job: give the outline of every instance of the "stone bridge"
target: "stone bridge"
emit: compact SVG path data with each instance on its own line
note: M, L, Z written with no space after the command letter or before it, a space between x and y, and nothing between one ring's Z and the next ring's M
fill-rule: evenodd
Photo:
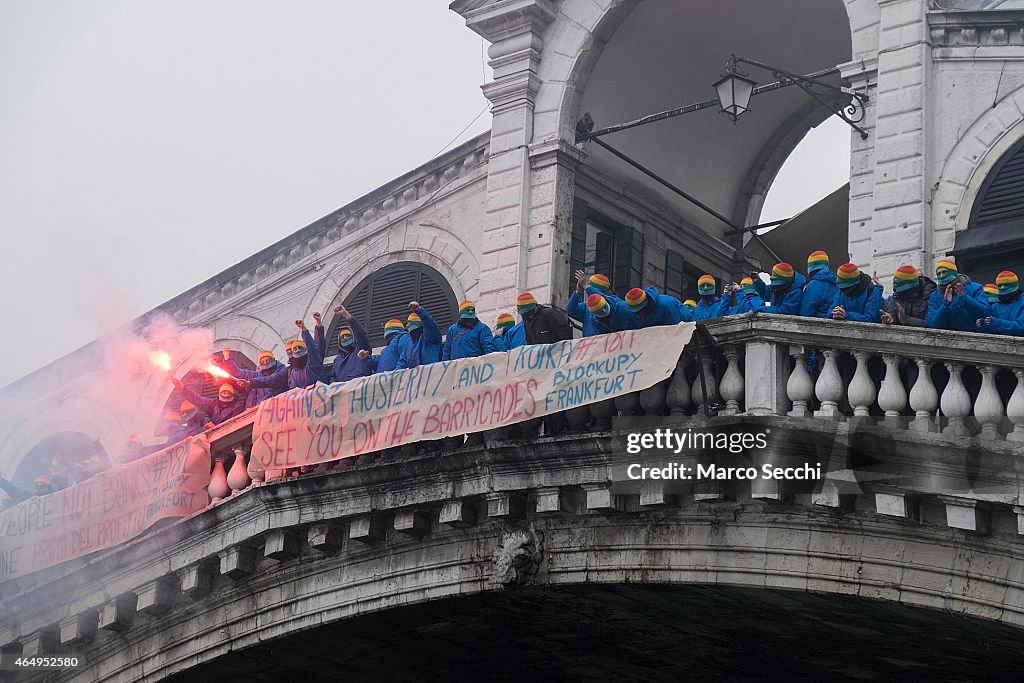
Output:
M7 653L74 653L89 667L37 676L41 681L288 680L334 670L358 678L549 677L662 679L704 675L837 677L1016 676L1024 659L1019 643L1024 616L1024 546L1020 519L1024 445L1015 440L1018 404L995 385L995 376L1019 362L1002 340L986 336L905 330L900 341L885 340L885 328L767 316L708 323L703 351L710 410L706 411L689 350L673 378L660 387L617 403L609 428L522 441L488 433L484 445L447 447L430 441L419 453L388 453L324 473L288 478L239 492L196 515L153 530L125 545L0 585L0 644ZM638 480L631 465L662 466L671 463L691 468L820 465L821 480ZM765 433L768 447L728 454L707 447L630 455L631 434L667 428L695 433ZM250 427L243 418L212 433L215 455L248 439ZM935 384L927 371L906 388L907 357L916 368L940 362L954 368ZM974 363L994 370L977 389L956 382L957 368ZM827 359L816 383L804 371L804 355L813 345ZM872 380L873 349L886 348L885 377ZM852 376L838 368L849 350Z

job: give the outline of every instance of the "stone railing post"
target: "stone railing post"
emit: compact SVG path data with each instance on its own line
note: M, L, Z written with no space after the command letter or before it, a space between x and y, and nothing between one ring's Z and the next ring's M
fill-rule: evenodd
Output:
M878 395L878 404L885 414L884 421L886 425L895 428L900 427L900 413L906 407L908 395L900 375L900 357L894 354L883 354L883 360L887 369Z
M1012 441L1017 442L1024 441L1024 369L1014 369L1013 372L1017 380L1016 386L1007 404L1007 415L1010 421L1014 426L1012 432L1006 436L1007 441Z
M915 362L918 368L918 375L909 395L910 406L915 412L915 419L911 422L909 429L916 432L925 433L937 431L938 427L935 420L935 412L938 407L939 399L937 391L931 379L931 360L924 358L916 358Z
M789 375L789 356L786 348L772 342L750 341L746 345L744 357L744 389L746 409L745 414L754 416L783 415L788 407L787 382Z
M744 396L744 379L738 367L738 348L734 345L727 345L723 351L727 361L727 369L723 376L719 389L721 396L725 401L725 408L719 411L719 415L728 416L741 414L740 403Z
M216 458L209 485L208 486L208 492L211 500L211 504L216 504L220 502L229 495L231 491L227 481L226 474L223 462L220 458Z
M1002 400L996 387L995 377L997 370L994 366L989 365L979 368L982 375L982 385L974 405L974 413L981 426L979 437L986 439L995 440L1001 440L1002 436L999 432L1002 420L1005 415L1005 411Z
M824 365L815 386L815 395L821 403L819 410L815 411L814 416L820 418L839 420L845 419L839 409L839 403L843 400L844 390L842 380L838 368L836 357L838 352L834 349L818 349L825 357Z
M696 407L697 415L705 415L704 402L704 397L700 374L701 367L703 368L704 380L708 394L707 400L709 404L713 404L717 402L718 393L712 355L713 349L704 349L701 360L696 361L700 364L692 386L691 394L691 398Z
M854 416L858 418L868 418L870 407L874 404L876 397L876 390L868 370L867 363L870 353L863 351L855 351L853 355L856 361L856 370L848 390L848 399L854 411Z
M670 382L666 398L671 415L684 415L692 405L691 396L691 388L686 377L686 369L690 359L688 353L683 353L678 361Z
M814 383L807 369L806 360L806 354L803 346L794 345L789 348L789 354L794 358L794 367L788 378L786 388L788 397L792 404L792 409L786 413L791 417L811 417L810 402L814 395Z
M940 406L942 413L948 420L947 426L943 429L943 433L949 436L964 437L972 436L965 420L971 410L971 401L970 396L962 380L962 364L954 362L945 362L950 375L949 380L942 394L940 401Z

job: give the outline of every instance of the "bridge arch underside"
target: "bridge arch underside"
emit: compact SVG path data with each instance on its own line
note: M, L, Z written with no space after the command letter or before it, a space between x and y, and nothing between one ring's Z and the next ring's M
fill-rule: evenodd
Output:
M853 55L850 22L844 0L776 0L767 4L736 0L658 0L626 5L607 15L595 31L595 49L583 53L571 77L564 112L571 125L586 113L590 113L598 129L716 97L712 84L718 80L731 53L803 75L847 63ZM768 189L783 163L807 132L831 114L795 86L753 96L749 110L736 125L714 107L602 137L610 144L739 225L756 223ZM728 227L594 144L588 144L586 166L622 184L627 190L656 200L712 234L721 235ZM773 81L772 73L741 64L741 68L762 86ZM838 85L838 75L823 79Z
M658 680L776 678L817 680L864 679L908 680L916 678L994 680L1017 678L1024 661L1017 628L894 603L845 596L727 586L632 584L593 584L561 587L537 587L444 599L389 609L335 622L225 655L169 679L175 683L196 680L246 680L251 683L318 678L326 670L350 680Z

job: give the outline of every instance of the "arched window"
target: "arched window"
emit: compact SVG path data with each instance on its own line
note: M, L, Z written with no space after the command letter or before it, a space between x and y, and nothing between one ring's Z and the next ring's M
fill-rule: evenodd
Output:
M443 334L454 321L457 308L456 297L450 285L439 272L428 266L414 262L400 262L385 267L369 276L359 283L345 299L344 304L348 311L364 325L373 347L384 345L383 324L394 317L406 321L409 301L418 301L431 315L441 328ZM337 333L342 321L335 315L327 331L327 348L325 356L337 355L339 348Z
M960 269L977 282L992 282L999 271L1008 269L1024 275L1024 137L1001 157L986 177L972 208L968 228L957 234L953 254Z
M59 488L74 483L76 468L92 458L97 461L95 469L105 469L111 465L106 453L95 437L78 432L59 432L43 439L30 450L21 461L10 480L15 486L28 491L34 490L34 481L37 476L47 475L54 479L54 485Z
M182 382L189 388L206 398L217 398L219 386L226 380L214 376L202 370L192 369L182 377ZM167 425L162 417L169 412L176 412L185 397L180 390L174 389L166 402L159 421L154 428L153 435L159 437L166 436ZM253 370L257 365L242 352L231 350L231 359L238 368L246 370Z

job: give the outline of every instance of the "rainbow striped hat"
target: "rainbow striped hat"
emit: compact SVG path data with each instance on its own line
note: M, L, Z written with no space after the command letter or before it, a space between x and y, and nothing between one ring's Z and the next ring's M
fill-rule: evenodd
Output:
M595 274L589 277L589 284L602 291L603 292L610 290L611 286L610 280L606 275L600 274Z
M258 355L258 365L262 367L266 367L274 363L275 359L273 352L268 350L261 350Z
M1019 287L1018 277L1014 272L1006 270L999 273L996 278L996 284L1000 295L1010 294L1018 291Z
M287 341L285 346L287 355L291 357L300 357L304 356L309 352L305 341L301 339L296 340Z
M815 272L817 270L824 268L828 269L829 263L829 256L824 250L816 250L808 256L807 263L807 270L808 274Z
M696 309L697 304L695 300L691 299L687 299L683 302L683 306L687 307L692 311Z
M421 318L417 313L411 313L407 318L408 329L411 330L417 329L422 327L422 323Z
M636 312L640 311L646 305L648 298L647 292L639 288L632 288L627 293L625 299L626 302L631 311Z
M700 276L697 283L698 291L701 295L710 295L715 293L717 289L717 284L715 278L709 274L705 274Z
M950 259L941 259L936 265L936 280L939 285L946 285L952 282L959 275L956 264Z
M987 298L990 303L998 302L999 291L998 286L994 283L984 284L984 291Z
M508 313L502 313L497 316L496 323L496 327L502 330L506 330L514 326L515 322L514 317Z
M610 306L605 298L598 294L593 294L588 297L586 302L588 310L594 315L601 318L607 317L610 313Z
M384 334L385 338L392 334L404 332L405 328L404 324L398 319L390 319L384 325Z
M520 313L531 310L539 304L531 292L523 292L517 297L516 306Z
M894 292L903 292L918 286L920 282L920 273L913 265L902 265L895 271L893 279L893 288Z
M463 319L471 319L476 317L476 310L475 303L469 300L465 300L460 303L458 308L459 312L459 317Z
M792 266L788 263L784 262L780 262L773 266L771 276L771 286L777 286L784 285L793 280L795 276L795 272Z
M857 285L861 278L861 272L858 266L852 263L845 263L837 269L836 273L838 281L838 288L844 289Z
M741 280L740 284L744 292L748 294L756 294L756 289L753 281L751 277L746 277Z

